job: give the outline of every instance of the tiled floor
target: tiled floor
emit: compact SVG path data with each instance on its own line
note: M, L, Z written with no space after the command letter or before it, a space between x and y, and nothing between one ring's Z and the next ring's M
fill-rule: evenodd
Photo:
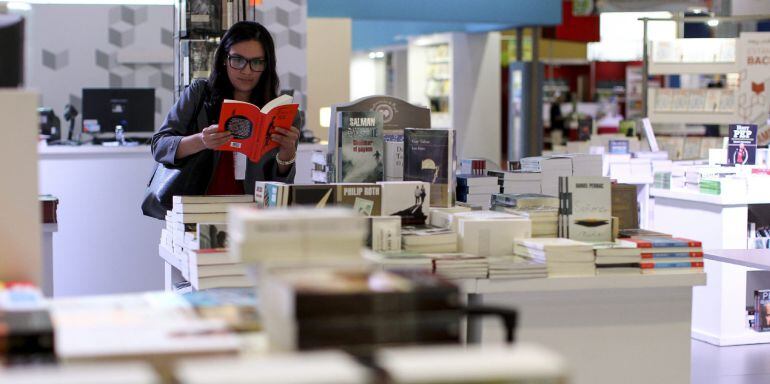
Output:
M747 384L770 383L770 344L764 344L728 347L718 347L692 339L692 367L691 384Z

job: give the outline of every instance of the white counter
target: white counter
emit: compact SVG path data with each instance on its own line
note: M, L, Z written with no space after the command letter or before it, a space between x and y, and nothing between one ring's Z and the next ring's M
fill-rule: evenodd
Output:
M751 204L770 204L770 197L757 194L753 198L745 195L738 196L708 195L693 191L652 189L651 195L655 197L654 217L655 223L653 230L701 241L705 250L744 249L748 248L748 211ZM693 289L693 304L692 337L719 346L765 343L770 342L770 335L754 332L746 327L745 309L746 305L746 273L754 268L706 259L703 266L710 279L705 286Z
M163 289L163 265L156 255L162 222L142 215L140 207L141 200L155 164L148 146L124 147L81 146L77 147L57 146L39 148L39 193L57 196L60 202L58 208L58 231L53 236L53 293L54 297L132 292Z
M693 286L703 285L707 282L705 273L690 274L569 277L520 280L476 280L476 286L468 300L473 303L518 309L519 319L516 335L517 342L534 342L557 352L570 362L572 377L571 384L614 384L620 381L626 384L669 383L690 383L690 330ZM498 344L504 341L499 318L484 319L481 326L470 324L469 335L479 335L482 344ZM466 280L463 285L466 289L469 285Z

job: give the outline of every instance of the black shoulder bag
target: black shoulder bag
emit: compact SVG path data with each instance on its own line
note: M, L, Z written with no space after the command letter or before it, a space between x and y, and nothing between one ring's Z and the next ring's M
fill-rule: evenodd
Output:
M200 195L204 194L208 185L213 168L211 151L204 151L191 155L184 159L178 167L168 167L160 163L156 164L153 174L147 186L141 207L144 215L161 220L165 220L166 212L172 209L174 195ZM207 91L204 91L194 110L193 116L189 123L188 128L193 124L197 124L198 116L207 97Z

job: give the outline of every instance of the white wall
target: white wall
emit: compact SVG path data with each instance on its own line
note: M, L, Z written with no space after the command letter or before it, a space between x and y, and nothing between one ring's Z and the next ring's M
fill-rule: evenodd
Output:
M457 158L483 157L499 163L501 156L501 70L500 60L501 54L501 40L499 31L483 34L457 34L454 40L452 106L453 127L457 132Z
M749 15L770 14L770 1L766 0L732 0L732 15Z
M379 60L370 59L367 52L355 52L350 63L350 96L352 101L362 97L384 94L384 79L382 75L384 74L383 63Z
M350 101L351 29L351 19L319 18L307 18L307 77L308 105L306 117L306 127L312 129L317 137L325 139L329 130L320 126L319 117L319 109L337 103Z

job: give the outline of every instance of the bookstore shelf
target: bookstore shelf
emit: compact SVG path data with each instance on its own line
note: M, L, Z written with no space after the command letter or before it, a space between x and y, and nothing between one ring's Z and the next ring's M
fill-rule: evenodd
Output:
M739 71L735 62L717 63L662 63L650 62L649 67L649 75L668 75L691 74L717 74L736 73Z
M730 124L739 121L733 113L705 112L656 112L651 109L648 115L651 122L656 123L675 124L679 123L684 124Z

